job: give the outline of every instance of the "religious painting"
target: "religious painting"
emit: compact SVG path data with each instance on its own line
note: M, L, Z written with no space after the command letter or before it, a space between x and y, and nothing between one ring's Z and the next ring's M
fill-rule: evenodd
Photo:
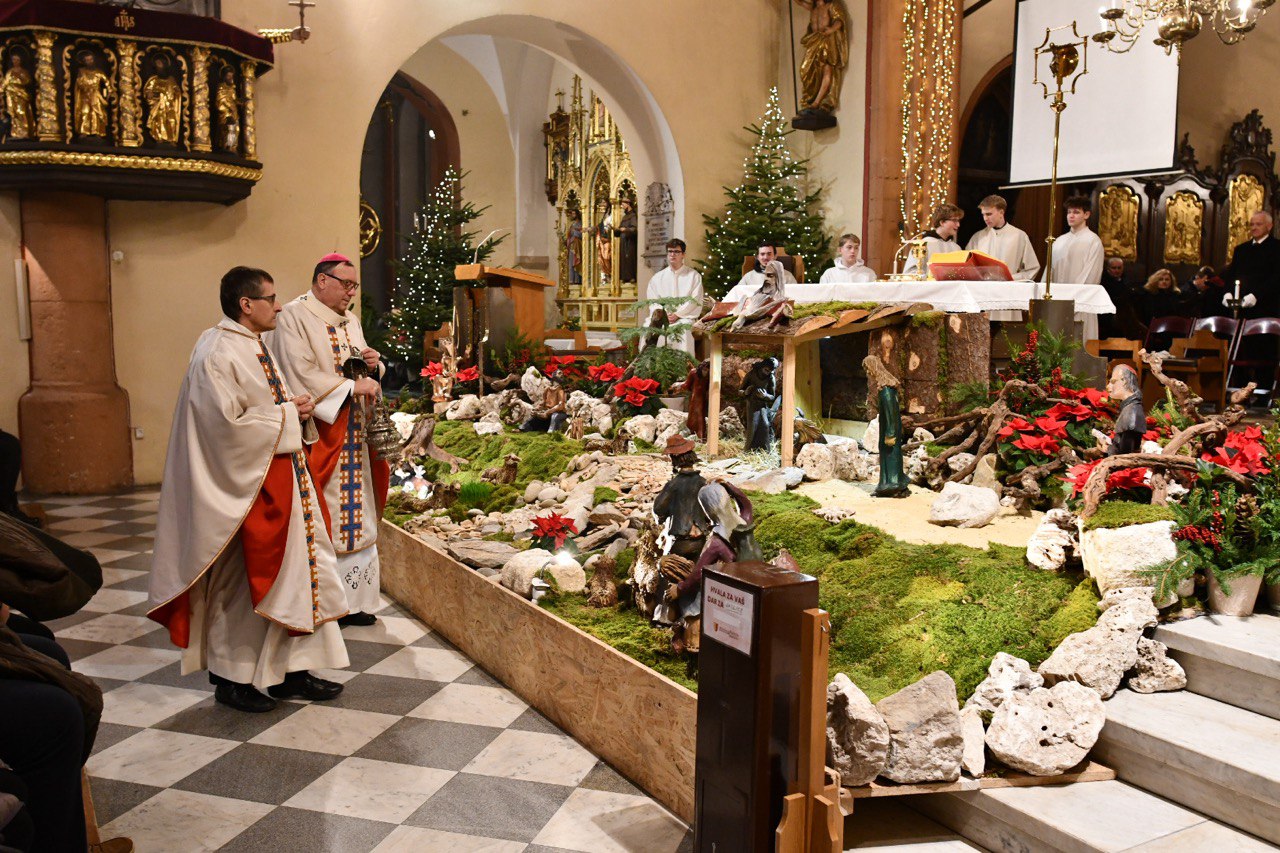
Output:
M1175 193L1165 201L1165 226L1164 265L1183 264L1200 265L1202 255L1201 242L1203 227L1204 201L1194 192L1183 190Z
M1139 199L1136 191L1124 184L1112 184L1099 193L1099 235L1103 243L1103 250L1106 257L1119 257L1127 261L1137 261L1137 252L1139 212Z
M1264 209L1264 189L1258 178L1249 174L1240 174L1230 181L1229 188L1229 197L1228 208L1229 212L1228 241L1226 258L1228 265L1233 257L1235 247L1250 239L1248 228L1249 220L1253 213Z

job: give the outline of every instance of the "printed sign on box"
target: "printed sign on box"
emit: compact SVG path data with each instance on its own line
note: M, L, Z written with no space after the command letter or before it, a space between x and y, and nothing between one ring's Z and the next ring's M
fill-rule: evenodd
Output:
M746 654L751 655L754 623L754 594L713 580L708 579L704 587L703 624L704 636Z

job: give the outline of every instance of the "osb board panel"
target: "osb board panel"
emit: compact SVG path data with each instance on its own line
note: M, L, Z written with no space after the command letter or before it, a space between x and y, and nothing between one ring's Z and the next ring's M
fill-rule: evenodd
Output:
M385 521L379 535L382 589L527 702L688 823L693 820L696 695L465 566Z

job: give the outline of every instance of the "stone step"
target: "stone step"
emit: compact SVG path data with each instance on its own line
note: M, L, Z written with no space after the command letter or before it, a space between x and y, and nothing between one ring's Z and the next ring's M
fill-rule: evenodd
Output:
M1280 616L1257 614L1249 617L1207 616L1160 626L1155 633L1155 638L1169 647L1170 655L1182 665L1188 675L1188 690L1280 720L1280 637Z
M1061 851L1068 853L1117 853L1124 850L1145 853L1247 853L1278 850L1274 846L1119 780L1018 788L990 789L976 792L922 795L902 798L910 806L987 850L1026 853Z
M1125 689L1106 702L1107 720L1091 758L1115 769L1120 779L1274 843L1280 843L1280 721L1188 691L1156 694L1137 694Z
M845 819L844 850L857 850L863 853L970 853L980 849L952 831L898 802L900 797L856 800L853 814Z

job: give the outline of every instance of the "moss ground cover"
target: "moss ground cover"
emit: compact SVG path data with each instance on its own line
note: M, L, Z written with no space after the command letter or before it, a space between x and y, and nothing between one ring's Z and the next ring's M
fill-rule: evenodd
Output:
M421 460L428 478L442 482L468 482L477 479L488 468L499 467L507 454L516 454L519 458L515 484L509 487L497 487L486 503L476 505L489 511L509 509L515 505L515 498L532 480L549 481L564 471L569 460L583 452L583 443L566 438L562 433L526 433L507 431L495 436L477 436L470 422L440 421L433 436L437 446L468 461L457 474L450 474L446 464L427 458Z
M1123 526L1176 519L1171 508L1128 501L1102 501L1097 510L1085 523L1085 530L1118 528Z

